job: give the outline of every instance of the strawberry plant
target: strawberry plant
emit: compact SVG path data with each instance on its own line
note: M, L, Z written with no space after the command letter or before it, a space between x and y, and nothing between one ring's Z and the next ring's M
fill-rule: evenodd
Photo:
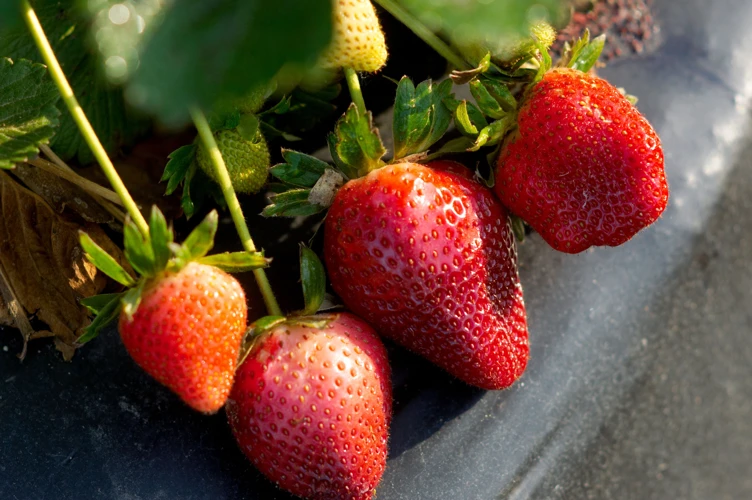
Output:
M386 468L392 403L389 359L381 338L390 339L468 384L492 391L507 388L523 376L536 332L529 332L517 259L526 224L556 250L574 254L593 246L620 246L659 218L669 200L660 139L628 95L594 74L604 38L572 40L556 63L548 52L566 10L559 0L475 2L410 0L277 2L103 1L85 3L23 0L0 11L0 169L1 193L30 205L22 233L79 234L39 254L41 264L0 253L0 320L21 329L25 343L36 336L27 312L48 323L66 359L115 328L134 363L195 411L211 415L225 407L230 428L241 450L268 479L301 498L372 498ZM258 250L251 235L261 218L308 218L321 229L300 250L302 309L280 304L264 268L290 268L285 260ZM387 23L400 23L447 61L443 77L418 81L389 69L401 47L391 46ZM11 266L46 270L53 262L68 275L69 325L29 288L44 289L44 279L28 280ZM134 174L112 160L136 149L143 135L169 144L153 169L142 163ZM384 117L368 107L368 86L382 79L394 87L390 141L383 141ZM34 214L50 215L61 197L98 208L66 214L66 232L53 223L33 227ZM222 212L236 229L232 251L212 253ZM166 195L158 207L142 203L141 195L154 186ZM251 290L232 274L251 272L257 287ZM278 220L280 246L295 245ZM160 182L133 183L154 169ZM83 175L95 160L103 177ZM262 214L246 216L254 202ZM297 287L276 281L277 290Z

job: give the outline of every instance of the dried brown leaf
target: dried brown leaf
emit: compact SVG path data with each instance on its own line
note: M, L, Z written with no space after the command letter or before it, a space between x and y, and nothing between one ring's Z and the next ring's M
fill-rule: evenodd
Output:
M18 164L11 173L23 182L27 187L47 201L58 213L62 213L67 208L78 214L87 222L102 223L111 223L115 218L108 212L92 197L79 187L64 179L40 168L27 164Z
M2 296L0 296L0 325L11 326L15 326L14 319L10 312L10 311Z
M65 359L70 359L75 351L75 340L90 322L86 309L79 304L79 299L100 293L107 284L107 278L86 260L78 240L78 230L82 229L129 270L121 251L117 247L96 224L89 223L81 224L69 220L58 214L40 197L22 186L7 174L0 172L0 264L4 271L11 290L27 314L33 314L47 325ZM48 336L48 332L37 332L30 337Z

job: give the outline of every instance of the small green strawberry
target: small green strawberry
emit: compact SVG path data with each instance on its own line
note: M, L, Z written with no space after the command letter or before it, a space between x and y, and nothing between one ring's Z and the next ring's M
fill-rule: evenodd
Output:
M264 185L268 176L270 164L270 155L266 141L260 130L257 131L252 141L245 140L235 128L230 130L221 130L215 133L216 142L224 160L234 188L237 192L249 194L257 193ZM199 144L196 158L201 169L213 179L217 180L210 157L203 145Z
M234 107L242 114L255 114L261 109L268 96L274 89L274 84L267 85L262 85L254 88L244 96L234 101Z

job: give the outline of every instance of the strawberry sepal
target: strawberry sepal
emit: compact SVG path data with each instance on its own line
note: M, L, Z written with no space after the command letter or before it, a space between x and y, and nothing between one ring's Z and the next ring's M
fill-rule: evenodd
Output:
M193 230L182 244L175 243L173 230L155 205L150 214L148 234L143 235L129 218L124 225L125 255L130 265L139 275L138 280L131 276L120 264L85 233L80 231L80 243L85 252L87 259L105 274L129 289L119 294L107 294L87 299L81 302L96 317L78 340L79 344L87 342L97 336L98 332L122 312L128 319L132 318L139 306L144 291L152 281L167 273L174 274L179 272L192 262L209 265L228 272L242 272L268 266L269 261L261 252L244 252L226 253L207 256L213 246L218 224L218 215L215 209Z
M94 319L83 331L82 335L76 340L77 344L82 345L97 337L101 330L118 318L122 307L122 299L125 293L117 294L104 294L88 298L89 306L84 303L86 299L80 301L91 311L97 301L102 302L101 307L97 306ZM102 299L107 299L106 302Z
M335 164L347 178L352 179L364 176L370 172L384 166L382 157L386 154L386 150L381 140L378 129L374 127L372 114L369 110L362 116L353 102L336 124L334 132L330 133L328 137L329 149Z
M323 303L326 289L326 274L322 263L314 251L303 244L300 244L300 264L301 280L305 304L302 315L312 315L316 313Z

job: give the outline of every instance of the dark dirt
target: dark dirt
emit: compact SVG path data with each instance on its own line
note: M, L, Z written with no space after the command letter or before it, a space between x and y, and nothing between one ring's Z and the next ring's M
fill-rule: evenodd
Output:
M607 62L622 57L654 51L660 43L660 28L652 13L652 0L598 0L594 2L581 2L575 7L570 23L560 31L553 48L554 53L561 54L565 42L571 42L581 36L585 29L589 29L592 37L606 33L606 42L601 60Z

